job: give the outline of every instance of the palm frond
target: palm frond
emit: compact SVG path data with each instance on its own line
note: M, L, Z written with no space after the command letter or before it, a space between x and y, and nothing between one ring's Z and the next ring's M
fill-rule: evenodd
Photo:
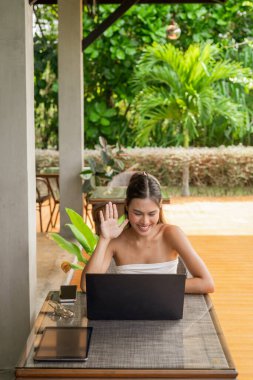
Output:
M214 89L209 87L204 87L198 94L197 100L197 104L199 115L199 119L200 123L206 125L206 124L211 122L213 118L214 102L214 98L215 94Z
M157 44L153 46L152 52L153 62L158 61L162 62L168 66L173 70L179 74L184 70L184 53L175 47L175 46L170 43L163 45L159 45Z
M155 66L151 71L147 72L146 76L144 77L146 78L145 82L146 86L150 86L154 85L159 86L165 86L172 91L180 92L182 89L180 78L175 71L170 69L169 67L163 66Z
M239 105L233 102L228 98L224 96L219 96L216 98L214 112L224 117L225 118L231 123L239 128L243 128L244 124L244 117L245 115L243 111L241 110Z
M138 63L133 81L136 91L136 95L132 107L134 118L133 126L136 130L138 144L143 145L151 141L156 132L159 137L170 128L181 128L185 145L189 138L193 140L199 134L198 128L206 131L216 118L222 121L222 129L226 125L231 125L231 131L238 131L238 126L249 125L249 113L245 113L247 106L246 102L249 97L241 96L244 91L244 87L250 91L249 80L252 70L243 68L239 63L227 60L220 60L220 47L209 42L203 44L193 44L184 52L169 43L165 45L154 44L146 49ZM223 96L219 83L225 88L229 82L233 88L233 96Z
M214 66L211 74L208 81L209 83L213 83L218 81L233 78L237 78L237 80L243 82L244 78L248 78L253 75L252 74L251 70L248 68L243 68L240 63L227 61L218 61Z

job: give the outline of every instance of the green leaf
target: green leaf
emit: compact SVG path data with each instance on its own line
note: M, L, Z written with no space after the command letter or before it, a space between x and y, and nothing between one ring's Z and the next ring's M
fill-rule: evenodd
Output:
M85 169L81 171L80 174L86 175L91 174L93 174L93 171L90 169Z
M116 114L117 113L115 109L109 108L111 109L107 109L104 114L104 117L108 117L109 118L115 116Z
M54 83L52 86L52 91L56 92L58 95L58 83Z
M126 48L126 54L127 54L132 56L136 54L136 49L132 48Z
M77 245L68 241L60 235L57 233L50 233L49 235L58 245L58 246L62 248L71 254L75 254L78 260L78 261L86 263L86 260L82 255L81 251Z
M107 141L103 136L99 136L99 142L101 146L103 149L107 149Z
M110 125L110 121L107 119L102 117L100 121L103 126L107 126Z
M82 217L76 212L73 210L69 208L67 208L65 209L72 223L84 236L87 240L88 243L91 248L92 253L93 252L97 244L97 239L95 235L85 222L84 222Z
M82 192L87 194L94 190L96 187L95 180L95 176L92 176L91 178L84 180L83 184L82 185Z
M100 119L100 114L99 116L96 112L92 111L94 112L91 111L90 115L89 113L89 118L91 121L96 122Z
M126 219L126 215L125 214L121 215L118 219L117 222L120 226Z
M69 264L72 269L77 270L83 270L83 266L82 266L78 264L71 263ZM85 260L85 264L89 263L88 262L88 260Z
M120 60L124 60L125 58L125 54L123 50L117 49L116 53L116 57Z
M91 58L93 58L93 59L98 57L99 55L99 51L97 50L93 50L93 52L91 54Z
M76 227L72 224L66 224L66 226L70 228L73 234L76 239L81 245L90 256L92 254L92 250L85 236L79 231L77 227Z
M103 115L104 111L105 112L107 107L106 106L105 102L96 102L94 106L98 114Z
M88 156L87 162L88 160L89 166L90 168L93 173L97 172L96 171L96 162L93 158L89 157Z

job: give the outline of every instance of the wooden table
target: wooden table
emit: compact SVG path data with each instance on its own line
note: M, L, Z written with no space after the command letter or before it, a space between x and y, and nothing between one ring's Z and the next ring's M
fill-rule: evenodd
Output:
M86 301L85 294L79 292L77 300L74 306L68 306L76 313L72 319L63 319L55 317L48 303L51 300L58 300L59 292L50 292L45 300L23 352L21 358L16 367L16 380L33 379L61 379L67 380L80 378L91 379L103 378L107 379L112 378L116 379L120 378L137 379L141 378L158 379L237 379L237 372L228 350L211 301L210 296L194 295L185 295L184 315L183 319L178 321L88 321L86 317ZM87 362L64 362L46 363L33 361L33 356L41 338L43 330L46 326L93 326L93 330Z
M99 217L99 211L103 209L106 203L110 202L110 201L117 205L119 216L120 216L126 211L124 210L125 204L126 192L127 186L109 187L111 186L99 186L91 192L87 198L87 205L92 204L92 215L95 226L96 233L100 234L99 233L100 218ZM170 199L169 190L167 187L161 187L162 193L163 204L167 204L170 203Z

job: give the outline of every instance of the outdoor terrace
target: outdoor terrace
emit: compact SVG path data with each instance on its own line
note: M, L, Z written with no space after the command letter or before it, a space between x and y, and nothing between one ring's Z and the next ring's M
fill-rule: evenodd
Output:
M252 275L253 271L252 249L253 245L253 196L225 198L172 198L171 204L165 207L167 217L171 223L180 225L189 237L193 245L206 263L214 278L216 287L215 293L211 295L218 317L237 369L239 373L238 380L251 380L253 373L252 351L253 347L253 303L252 299L253 287ZM69 254L61 252L59 248L48 238L47 234L42 234L38 232L37 237L38 290L37 311L48 291L52 289L57 290L62 283L67 282L79 284L80 274L76 271L73 276L64 274L60 268L61 262L65 259L69 259ZM44 220L49 216L44 209ZM60 224L55 224L57 229Z

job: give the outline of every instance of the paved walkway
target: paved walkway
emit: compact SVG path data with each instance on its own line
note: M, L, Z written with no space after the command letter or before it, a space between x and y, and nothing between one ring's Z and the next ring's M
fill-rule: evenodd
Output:
M170 205L164 205L164 209L166 217L170 223L178 225L183 229L186 234L191 235L253 235L253 197L240 197L236 198L211 198L210 200L207 198L172 198Z

